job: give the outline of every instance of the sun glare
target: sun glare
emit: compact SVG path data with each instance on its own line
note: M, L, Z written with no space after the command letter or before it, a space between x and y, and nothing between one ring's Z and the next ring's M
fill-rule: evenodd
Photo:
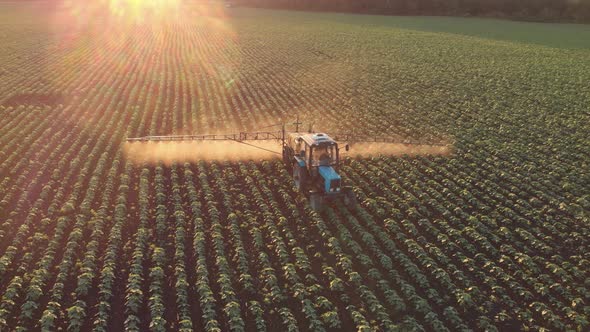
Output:
M151 24L159 22L172 22L181 23L189 19L193 19L197 16L219 19L223 20L226 16L225 9L221 2L203 2L189 3L179 0L92 0L83 2L72 0L63 0L58 23L63 24L74 23L84 25L92 25L93 23L125 25L129 24L133 25L140 24Z
M110 14L122 18L128 18L133 21L140 22L150 18L159 18L168 17L171 15L176 14L179 8L179 0L108 0L108 7Z
M125 40L130 36L136 36L146 32L167 31L171 29L186 31L200 25L206 26L213 31L219 31L233 38L235 35L228 19L226 10L222 2L194 2L188 3L181 0L91 0L84 2L73 0L63 0L53 12L51 22L51 28L56 32L55 36L60 39L60 45L64 46L72 45L90 36L102 36L109 41L120 39Z

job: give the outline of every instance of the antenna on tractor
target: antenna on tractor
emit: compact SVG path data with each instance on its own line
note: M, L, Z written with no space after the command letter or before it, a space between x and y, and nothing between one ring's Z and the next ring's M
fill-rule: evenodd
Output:
M299 118L299 114L297 114L297 118L295 123L293 123L296 127L296 128L295 132L299 132L299 125L303 124L301 123L303 122L300 122Z

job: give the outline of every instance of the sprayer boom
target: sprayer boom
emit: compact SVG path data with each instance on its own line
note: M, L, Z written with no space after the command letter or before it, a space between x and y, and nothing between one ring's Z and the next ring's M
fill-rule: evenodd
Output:
M229 140L233 141L262 140L282 140L282 131L267 131L265 132L245 132L226 134L214 134L192 135L182 135L160 136L147 136L132 138L127 138L127 142L137 142L160 141L176 142L185 141L216 141Z

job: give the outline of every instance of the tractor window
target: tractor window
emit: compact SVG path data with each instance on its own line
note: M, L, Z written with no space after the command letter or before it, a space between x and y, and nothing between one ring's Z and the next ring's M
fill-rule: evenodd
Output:
M334 146L327 146L323 146L317 147L313 149L312 158L312 166L329 166L334 164L336 159Z
M305 151L306 149L305 144L303 144L301 139L297 139L296 142L296 144L295 153L302 158L306 157L305 156Z

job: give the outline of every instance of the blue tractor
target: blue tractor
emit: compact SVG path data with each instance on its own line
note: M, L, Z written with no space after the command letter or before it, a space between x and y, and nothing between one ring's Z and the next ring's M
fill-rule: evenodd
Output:
M309 198L311 208L318 211L326 200L342 199L346 205L352 206L356 205L356 199L351 187L342 186L343 182L338 172L340 164L340 148L335 140L323 133L302 133L296 132L287 134L283 143L282 158L287 168L292 174L295 188ZM348 151L349 146L345 144L345 150Z

